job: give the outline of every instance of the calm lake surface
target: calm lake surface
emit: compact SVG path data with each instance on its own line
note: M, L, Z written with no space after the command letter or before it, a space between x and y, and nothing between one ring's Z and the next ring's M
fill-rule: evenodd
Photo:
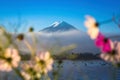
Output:
M103 61L98 60L96 61L76 61L64 60L62 64L62 67L60 71L59 78L58 80L116 80L120 80L120 69L117 69L112 66L112 65L107 63ZM11 72L10 73L0 72L0 80L22 80L18 77L16 77L16 75ZM51 71L49 74L51 78L51 80L53 80L53 77L51 75ZM56 66L56 63L53 65ZM116 69L116 73L115 71ZM115 78L116 76L116 79Z
M113 78L117 75L115 73L115 69L112 65L108 64L103 61L64 61L63 65L62 63L63 67L61 70L61 72L60 76L61 76L59 80L115 80L115 78ZM120 80L120 79L116 79L119 80Z

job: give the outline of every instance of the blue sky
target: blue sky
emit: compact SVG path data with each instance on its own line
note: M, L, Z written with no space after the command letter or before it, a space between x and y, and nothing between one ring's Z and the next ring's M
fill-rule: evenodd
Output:
M98 21L103 21L109 19L113 16L113 13L117 15L118 14L120 14L120 0L0 0L0 24L6 26L6 27L8 30L12 30L13 28L13 26L18 26L16 27L22 26L19 30L25 32L28 28L28 27L32 26L34 27L36 31L38 31L52 24L53 22L58 21L65 21L73 25L77 28L81 30L86 31L86 28L85 28L83 23L85 19L85 15L91 15L95 17ZM101 25L101 31L106 32L120 32L120 28L112 22L107 24Z

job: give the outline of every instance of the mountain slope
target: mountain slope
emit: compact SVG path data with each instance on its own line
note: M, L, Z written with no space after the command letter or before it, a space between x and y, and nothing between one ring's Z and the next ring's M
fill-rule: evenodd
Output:
M71 25L64 21L60 23L58 22L53 23L50 27L45 28L40 31L44 32L61 32L73 30L78 30L73 26Z

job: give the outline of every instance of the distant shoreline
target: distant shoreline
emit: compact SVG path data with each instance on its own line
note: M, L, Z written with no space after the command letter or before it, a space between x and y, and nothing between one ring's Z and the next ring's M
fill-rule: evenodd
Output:
M76 54L72 53L72 54L67 53L67 54L53 55L52 54L53 59L58 60L79 60L83 61L96 60L102 60L103 61L99 56L99 54L83 53L85 54ZM23 61L24 60L30 60L31 58L30 54L26 53L28 54L20 54L20 55Z
M83 61L94 60L102 60L99 56L99 54L94 55L94 54L87 53L85 54L72 54L58 55L53 55L53 58L57 60L79 60Z

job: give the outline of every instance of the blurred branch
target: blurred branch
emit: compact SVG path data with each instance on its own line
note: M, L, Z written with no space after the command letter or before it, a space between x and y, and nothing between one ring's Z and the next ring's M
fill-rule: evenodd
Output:
M114 22L120 29L120 23L119 18L120 20L120 14L116 15L113 15L111 19L110 17L110 19L99 22L100 25L106 24L112 22Z

